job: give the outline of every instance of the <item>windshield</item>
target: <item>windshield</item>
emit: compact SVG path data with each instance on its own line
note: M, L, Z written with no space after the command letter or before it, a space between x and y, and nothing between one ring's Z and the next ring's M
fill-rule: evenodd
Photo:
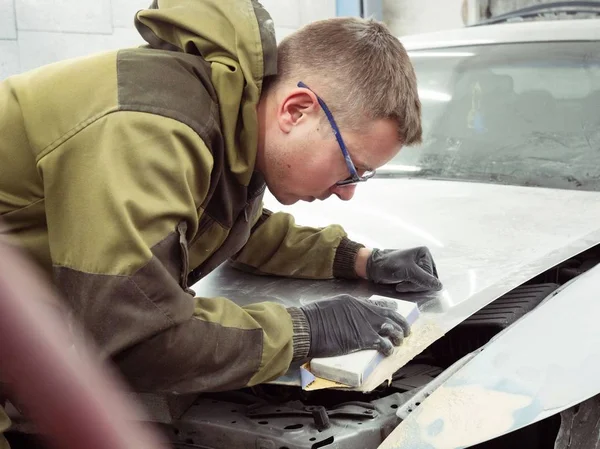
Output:
M393 160L381 170L380 176L419 177L583 190L600 190L600 45L595 42L547 42L477 46L409 52L417 73L420 96L422 102L424 136L422 145L403 148Z

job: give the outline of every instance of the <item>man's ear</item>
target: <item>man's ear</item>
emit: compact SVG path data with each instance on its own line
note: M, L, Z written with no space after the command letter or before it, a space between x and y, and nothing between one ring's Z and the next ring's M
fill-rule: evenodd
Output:
M297 125L306 119L309 114L313 114L319 111L320 107L316 95L310 90L302 88L295 88L287 94L279 104L277 112L277 117L280 128L283 132L288 133Z

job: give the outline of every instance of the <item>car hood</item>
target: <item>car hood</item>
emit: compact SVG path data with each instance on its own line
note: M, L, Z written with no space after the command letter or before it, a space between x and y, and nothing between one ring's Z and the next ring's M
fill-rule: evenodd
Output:
M404 359L389 358L379 365L382 375L372 375L372 384L366 383L361 389L368 391L383 381L394 368L408 361L455 326L494 300L532 278L600 242L600 193L579 191L422 179L373 179L358 188L352 202L343 202L337 199L282 207L271 197L265 197L265 206L270 209L291 212L300 225L324 226L333 223L342 224L351 238L375 248L404 248L424 245L429 247L435 259L444 289L440 292L398 294L391 286L377 286L364 281L351 282L346 280L314 281L255 276L223 266L192 287L200 296L228 296L241 305L264 300L278 301L287 306L304 304L320 298L346 293L359 297L381 294L418 302L425 325L411 335L413 347L403 349Z
M347 203L333 198L324 202L302 203L287 207L279 206L271 196L265 200L266 208L294 213L297 223L304 225L323 226L333 223L342 224L351 238L370 247L383 248L404 248L423 245L429 247L436 261L440 277L445 286L446 306L452 307L486 290L497 290L490 295L497 297L545 270L600 242L600 192L591 192L477 183L415 179L376 179L359 186L353 199Z

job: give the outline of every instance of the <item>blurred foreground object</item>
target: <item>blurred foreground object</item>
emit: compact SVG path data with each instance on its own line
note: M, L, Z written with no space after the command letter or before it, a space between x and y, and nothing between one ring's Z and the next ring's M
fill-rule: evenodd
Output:
M125 399L125 388L116 377L92 357L90 350L84 351L77 340L77 352L73 347L67 330L52 304L59 304L33 265L21 254L3 240L0 223L0 380L10 397L14 398L37 427L50 446L63 449L157 449L166 446L157 434L137 421L142 419L142 412Z

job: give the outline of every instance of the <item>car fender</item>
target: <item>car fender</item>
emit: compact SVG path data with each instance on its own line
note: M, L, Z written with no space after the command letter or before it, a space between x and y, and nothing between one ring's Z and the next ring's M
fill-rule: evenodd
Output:
M458 362L397 411L403 422L388 436L379 449L400 449L408 448L449 449L467 447L489 440L537 422L582 402L600 393L600 334L597 320L600 315L600 302L597 297L600 284L600 264L549 295L540 306L497 335L479 350Z

